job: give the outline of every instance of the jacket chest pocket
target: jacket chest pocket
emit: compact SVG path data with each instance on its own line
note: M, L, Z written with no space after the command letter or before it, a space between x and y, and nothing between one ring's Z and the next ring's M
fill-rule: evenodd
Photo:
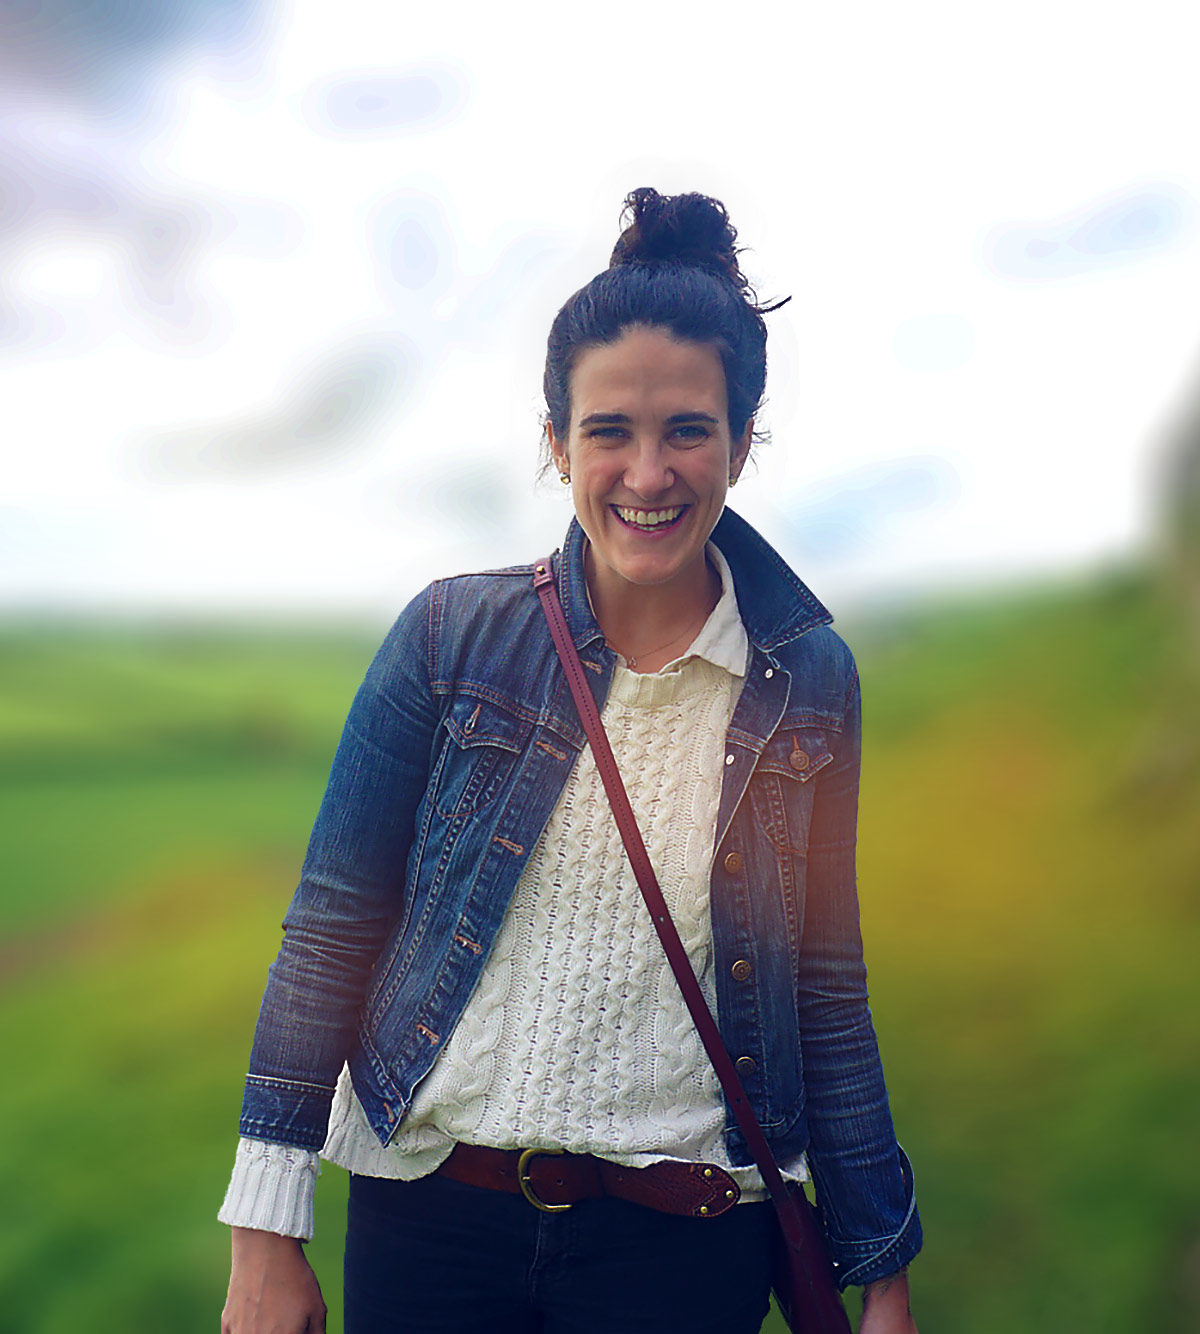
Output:
M454 700L443 724L448 735L437 771L434 804L442 818L451 819L471 815L485 808L502 788L516 758L524 750L531 728L530 723L490 701L464 695Z
M781 728L768 742L758 762L750 783L751 806L757 827L782 856L806 855L815 784L813 780L833 759L826 734L814 728Z

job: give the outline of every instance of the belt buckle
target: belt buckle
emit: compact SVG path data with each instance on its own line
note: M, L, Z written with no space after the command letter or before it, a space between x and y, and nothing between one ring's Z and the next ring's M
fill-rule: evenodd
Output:
M562 1156L565 1151L560 1149L530 1148L522 1151L519 1156L517 1170L519 1187L525 1198L538 1210L549 1213L563 1212L573 1207L571 1203L552 1204L542 1201L534 1192L529 1173L529 1167L533 1159L540 1156Z

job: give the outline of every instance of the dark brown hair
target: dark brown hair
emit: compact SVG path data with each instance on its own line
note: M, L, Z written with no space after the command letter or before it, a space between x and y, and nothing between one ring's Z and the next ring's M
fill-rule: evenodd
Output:
M622 219L624 226L607 268L567 300L557 314L549 334L543 385L549 423L561 439L570 427L570 374L581 350L616 342L628 327L639 324L666 329L677 339L712 345L720 354L725 374L729 428L738 439L761 404L766 378L766 326L762 316L785 302L762 307L738 264L737 234L722 202L697 192L665 197L652 188L639 188L626 197Z

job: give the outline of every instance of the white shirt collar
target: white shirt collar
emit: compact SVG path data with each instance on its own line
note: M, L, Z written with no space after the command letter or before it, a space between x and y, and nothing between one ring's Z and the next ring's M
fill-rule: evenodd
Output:
M722 592L717 604L695 639L681 658L699 657L739 677L745 677L749 652L749 642L740 616L730 567L719 549L710 540L706 545L706 554L721 578Z

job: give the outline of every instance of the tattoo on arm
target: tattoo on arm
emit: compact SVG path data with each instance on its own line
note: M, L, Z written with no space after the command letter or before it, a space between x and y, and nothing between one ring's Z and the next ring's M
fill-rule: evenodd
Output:
M884 1294L892 1287L902 1281L907 1279L907 1265L894 1273L866 1285L863 1292L864 1304Z

